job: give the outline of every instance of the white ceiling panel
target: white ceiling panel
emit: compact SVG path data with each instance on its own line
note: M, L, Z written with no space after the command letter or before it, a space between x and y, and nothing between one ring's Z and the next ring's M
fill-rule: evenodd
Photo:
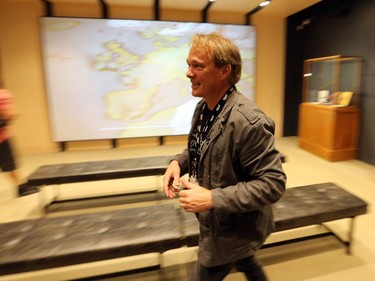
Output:
M270 4L257 12L259 13L270 14L286 17L318 2L322 0L272 0ZM258 6L262 0L217 0L211 4L209 12L229 12L246 14ZM209 0L159 0L160 9L198 11L202 11L207 4ZM155 0L105 0L105 3L109 6L113 5L118 6L138 7L153 8ZM99 3L101 0L48 0L52 3L67 3L71 4L78 3L83 3L87 4L92 3Z
M160 8L163 9L167 9L186 10L196 10L200 11L203 10L206 5L208 1L209 0L160 0Z
M105 0L105 3L108 5L117 5L133 7L149 7L154 5L154 0ZM98 1L100 0L95 0Z
M210 10L212 12L233 12L245 14L257 7L261 1L262 0L217 0L211 5Z
M49 2L54 3L62 3L73 4L77 4L77 1L75 0L49 0ZM79 1L79 4L94 4L98 3L98 0L83 0Z

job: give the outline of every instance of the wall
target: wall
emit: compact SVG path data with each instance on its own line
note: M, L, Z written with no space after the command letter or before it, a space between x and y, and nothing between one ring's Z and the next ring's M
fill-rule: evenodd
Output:
M26 1L2 1L0 4L0 44L2 74L4 86L14 93L16 103L21 114L14 123L12 132L15 137L13 139L15 147L30 152L36 152L55 149L56 145L50 141L50 136L47 109L47 104L44 86L41 52L39 41L38 26L38 16L43 14L43 7L40 2Z
M302 72L303 60L313 58L334 55L359 56L364 59L361 81L361 91L360 95L361 117L359 144L359 152L356 158L375 165L375 133L372 122L375 118L375 43L374 29L375 0L350 0L336 1L330 0L321 2L288 18L288 25L285 94L286 100L284 112L285 112L284 135L297 135L298 113L298 106L301 101L302 85ZM310 22L301 28L301 22L310 18Z
M260 14L253 18L252 22L257 28L256 81L256 104L266 113L276 120L277 137L282 135L283 128L284 80L285 48L285 19L277 16L263 16Z
M59 144L52 142L49 128L47 98L45 90L38 21L38 17L46 15L46 10L42 1L34 0L0 0L0 55L1 69L4 86L13 92L21 114L13 125L14 143L17 153L38 153L56 151L60 149ZM254 19L253 23L258 29L257 64L256 101L261 108L275 120L277 137L281 136L283 124L283 90L284 48L284 19L280 17L271 17L259 13ZM55 1L52 12L56 16L101 17L101 10L98 2L82 1ZM118 18L153 19L153 8L112 6L108 9L109 17ZM177 11L165 10L160 13L160 20L200 21L200 11ZM214 13L209 16L210 22L244 24L244 16L233 13ZM106 148L112 146L109 141L68 142L68 149ZM130 139L120 140L118 144L127 146L136 145L159 145L159 138L148 138L138 140ZM173 143L185 141L187 137L165 137L166 143Z

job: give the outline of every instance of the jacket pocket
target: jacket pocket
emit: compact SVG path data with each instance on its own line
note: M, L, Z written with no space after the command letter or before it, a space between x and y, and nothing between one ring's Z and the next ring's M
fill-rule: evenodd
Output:
M224 231L236 231L241 230L238 232L246 233L246 232L256 228L257 214L258 216L257 212L253 211L255 212L241 213L233 213L231 214L218 216L217 222L220 229Z

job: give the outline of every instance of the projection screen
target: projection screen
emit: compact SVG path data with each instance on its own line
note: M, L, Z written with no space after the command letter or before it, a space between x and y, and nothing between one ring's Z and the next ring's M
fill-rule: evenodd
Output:
M53 140L59 142L81 140L113 139L158 136L185 135L189 132L193 112L198 99L191 96L190 82L186 75L187 66L186 60L192 35L197 33L219 32L235 41L241 52L243 63L242 79L236 86L243 94L252 99L254 94L256 33L254 26L179 22L76 18L40 17L41 36L49 114Z

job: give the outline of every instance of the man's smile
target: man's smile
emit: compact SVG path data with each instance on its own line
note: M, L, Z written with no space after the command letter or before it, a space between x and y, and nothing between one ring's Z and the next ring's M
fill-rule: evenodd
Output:
M192 88L194 89L198 88L201 84L198 82L192 82L191 85Z

